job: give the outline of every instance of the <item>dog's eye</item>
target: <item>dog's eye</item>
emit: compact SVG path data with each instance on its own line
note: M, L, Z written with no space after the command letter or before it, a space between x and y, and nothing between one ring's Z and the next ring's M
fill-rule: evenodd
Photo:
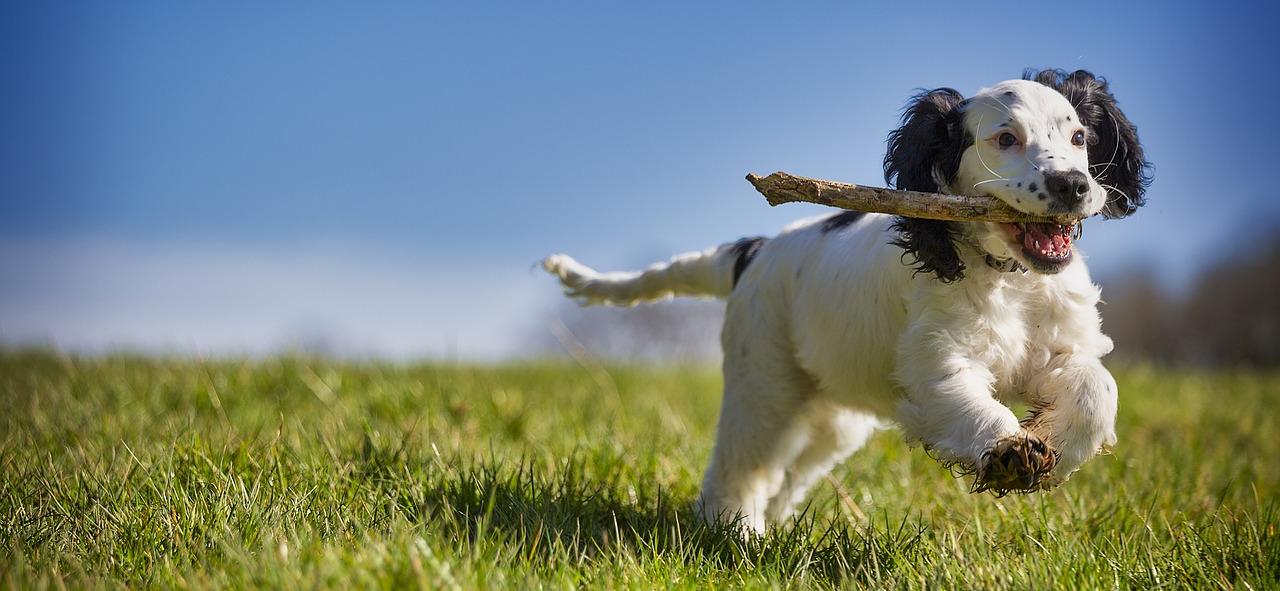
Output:
M1085 146L1085 133L1082 129L1078 131L1076 131L1071 140L1072 144L1076 146Z
M1018 143L1016 136L1009 132L1004 132L997 137L997 142L1001 149L1006 149L1015 145Z

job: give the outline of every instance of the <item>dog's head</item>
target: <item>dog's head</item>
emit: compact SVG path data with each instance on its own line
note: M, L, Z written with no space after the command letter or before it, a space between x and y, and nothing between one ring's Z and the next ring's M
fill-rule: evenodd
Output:
M1104 80L1082 70L1068 74L1057 69L1026 73L1025 79L1002 82L967 99L949 87L925 92L914 97L905 111L901 126L890 134L884 165L886 183L901 189L971 195L993 195L1017 210L1036 215L1065 215L1080 219L1100 213L1109 219L1128 216L1144 203L1144 192L1151 179L1135 127L1119 109ZM896 241L915 261L916 269L948 282L963 278L964 267L955 240L968 236L992 257L1015 260L1039 273L1056 273L1073 261L1072 225L975 223L971 224L904 218L896 223L901 237Z

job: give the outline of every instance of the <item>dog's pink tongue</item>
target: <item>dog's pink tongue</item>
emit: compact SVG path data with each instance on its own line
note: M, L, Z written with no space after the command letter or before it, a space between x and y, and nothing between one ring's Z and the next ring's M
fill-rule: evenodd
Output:
M1023 237L1024 245L1030 250L1037 252L1062 253L1068 252L1071 244L1071 237L1067 227L1055 224L1037 223L1028 223Z
M1029 250L1036 251L1045 251L1053 249L1054 240L1035 225L1028 225L1028 228L1024 235L1024 244Z

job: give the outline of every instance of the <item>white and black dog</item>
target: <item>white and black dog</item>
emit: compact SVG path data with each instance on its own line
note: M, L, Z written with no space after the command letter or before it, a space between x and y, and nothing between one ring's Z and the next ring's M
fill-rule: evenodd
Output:
M774 238L750 238L677 257L639 272L599 273L560 253L542 263L563 282L567 293L586 303L627 305L685 294L728 299L722 338L724 393L715 446L699 501L699 513L707 520L736 519L755 532L787 518L815 481L862 445L879 426L897 423L909 441L921 443L940 460L975 476L974 491L1027 492L1059 485L1087 460L1115 441L1116 383L1100 361L1113 344L1100 330L1099 292L1074 249L1075 225L935 221L850 212L796 223ZM997 84L967 99L948 87L915 95L889 139L884 165L886 182L899 189L997 197L1019 211L1036 214L1127 216L1143 204L1149 169L1133 125L1118 108L1104 80L1085 71L1045 70ZM1003 402L1022 401L1032 408L1021 421Z

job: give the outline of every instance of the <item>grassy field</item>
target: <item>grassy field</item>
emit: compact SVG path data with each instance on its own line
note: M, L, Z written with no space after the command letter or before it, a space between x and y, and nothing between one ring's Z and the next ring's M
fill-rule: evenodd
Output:
M1053 493L1002 498L973 495L918 449L908 449L894 431L883 432L820 487L802 520L765 538L742 541L698 526L689 509L709 450L718 406L717 371L611 367L592 371L558 363L490 366L339 363L292 359L206 362L128 358L77 360L50 354L0 351L0 587L70 587L524 587L719 588L723 587L1062 588L1275 588L1280 586L1280 374L1121 371L1120 444Z

